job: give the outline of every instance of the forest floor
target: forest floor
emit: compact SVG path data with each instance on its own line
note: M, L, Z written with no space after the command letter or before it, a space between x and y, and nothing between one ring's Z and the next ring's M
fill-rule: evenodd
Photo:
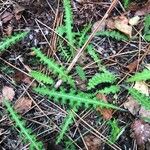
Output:
M130 84L125 83L126 79L145 68L150 69L150 44L143 38L144 26L144 17L150 13L150 1L146 0L142 1L136 0L130 3L126 7L127 0L112 0L72 0L71 5L73 13L73 21L72 30L77 33L82 30L86 25L90 25L90 30L84 35L92 38L88 39L79 47L77 42L74 46L76 50L74 56L64 60L64 55L61 51L62 42L65 47L67 42L56 33L57 28L64 23L64 10L63 1L57 0L0 0L0 40L5 37L9 37L15 33L27 31L30 32L24 39L13 45L0 54L0 150L25 150L29 149L30 142L24 142L18 127L15 126L15 122L10 117L5 105L3 103L4 97L9 100L14 108L26 123L26 127L32 129L32 133L36 135L37 139L44 144L43 150L72 150L76 149L85 150L134 150L138 149L143 150L150 150L150 123L142 118L150 118L150 111L143 109L129 94L125 87L128 86L133 87L145 94L149 95L150 91L150 86L149 82L137 82ZM54 84L55 88L60 78L53 76L51 71L41 64L39 60L31 49L33 47L39 48L47 57L55 59L56 62L67 70L68 66L70 67L69 73L75 82L76 90L84 93L91 94L101 89L110 85L105 83L97 86L95 89L89 90L87 88L89 80L97 73L102 72L101 68L105 68L110 72L116 75L117 79L114 84L121 86L119 92L112 94L102 94L98 93L94 96L98 99L101 99L123 109L119 110L105 108L81 107L76 111L72 111L74 115L73 122L60 142L56 144L57 137L61 131L62 124L67 114L69 106L50 100L45 96L40 95L34 92L33 88L43 85L30 76L30 70L38 70L54 78ZM116 31L124 35L129 40L117 40L113 38L105 36L95 36L94 31L106 31L104 30ZM92 44L100 62L100 68L97 63L86 50L86 41ZM59 86L67 90L71 87L64 82ZM66 35L62 35L67 41ZM77 73L82 71L82 75Z

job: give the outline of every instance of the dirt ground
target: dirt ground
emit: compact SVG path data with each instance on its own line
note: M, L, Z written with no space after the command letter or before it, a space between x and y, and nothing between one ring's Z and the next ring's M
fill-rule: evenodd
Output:
M51 72L40 63L31 50L32 47L38 47L48 56L56 59L56 56L63 66L67 68L71 61L66 63L61 57L57 46L57 42L59 38L55 33L56 28L63 23L63 2L60 0L0 0L0 39L13 35L14 32L29 31L29 34L21 41L7 49L6 51L0 54L0 100L1 100L4 87L11 87L15 93L12 100L12 105L16 106L17 101L23 98L28 99L33 105L22 103L21 116L26 122L28 128L31 128L36 135L38 140L43 142L46 150L61 150L65 149L65 145L67 140L73 143L70 145L75 145L75 149L90 150L123 150L150 149L148 140L141 145L138 145L131 126L137 120L141 120L139 113L133 114L127 109L124 111L108 111L104 112L97 110L81 108L77 113L75 120L61 143L57 145L55 143L57 135L60 131L60 127L66 115L67 107L48 100L47 98L39 95L31 90L39 84L32 78L27 75L30 70L41 70L51 76ZM141 36L142 35L145 14L140 16L140 22L132 28L132 40L126 41L118 41L111 38L96 36L89 42L93 44L101 62L109 71L117 75L117 83L123 87L127 85L124 82L128 76L130 76L139 70L142 70L145 66L150 64L150 55L148 55L149 43L143 40ZM73 10L73 18L74 22L73 27L74 31L82 30L85 25L90 23L93 26L96 22L101 20L110 6L112 2L108 0L73 0L71 2ZM24 150L29 149L29 144L24 143L18 131L9 117L4 105L0 102L0 150ZM123 1L119 1L113 8L106 19L111 19L120 16L125 16L126 18L130 18L134 17L138 10L142 9L148 1L134 1L131 8L125 9L123 6ZM88 53L83 52L82 57L79 58L76 65L83 66L87 79L90 79L98 70L97 64L91 58ZM129 96L127 90L121 88L118 94L105 96L108 102L113 103L122 108L124 108L124 103L129 100ZM114 144L110 144L108 140L110 132L110 128L107 122L111 119L115 118L122 129L122 133ZM96 91L88 91L86 87L88 81L80 79L75 72L75 67L72 68L71 73L76 83L77 89L83 92L91 93ZM105 117L102 115L110 115L110 118ZM87 34L91 35L92 30ZM73 148L68 148L68 150L73 150ZM104 29L109 27L104 26Z

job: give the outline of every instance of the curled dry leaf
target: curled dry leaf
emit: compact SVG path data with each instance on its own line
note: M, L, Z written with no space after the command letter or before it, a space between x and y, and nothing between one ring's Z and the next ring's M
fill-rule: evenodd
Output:
M2 94L3 98L7 99L8 100L12 101L15 95L15 90L14 92L13 88L6 86L4 86L2 90Z
M101 144L101 140L93 135L88 135L84 137L85 142L88 148L88 150L100 150L101 148L100 149Z
M132 131L133 129L133 133L132 135L135 139L137 143L137 145L138 145L144 148L145 147L145 143L149 141L150 137L150 126L149 124L144 122L140 120L137 120L133 122L131 126Z
M100 112L100 113L104 119L109 120L112 118L112 111L113 113L112 109L102 108L97 108L97 111ZM98 94L95 96L99 99L105 101L103 102L107 102L107 99L105 95L103 94Z
M137 101L135 101L131 96L129 97L128 98L128 102L127 100L124 104L124 108L129 110L130 113L134 115L135 115L139 112L140 108L140 106Z
M25 97L22 97L22 98L18 100L15 104L15 109L18 111L16 112L23 113L27 111L31 108L32 104L32 102L29 98Z

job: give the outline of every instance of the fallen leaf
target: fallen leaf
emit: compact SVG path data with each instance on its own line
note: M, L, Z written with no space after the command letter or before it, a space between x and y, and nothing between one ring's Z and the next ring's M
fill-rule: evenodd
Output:
M148 86L144 83L146 82L139 81L141 82L135 82L135 86L134 84L133 88L146 95L149 96L149 91Z
M114 20L117 21L118 21L124 24L128 24L129 22L128 18L126 16L122 15L114 17Z
M129 21L127 17L123 15L119 16L117 16L113 18L108 19L106 22L106 24L107 28L112 29L116 29L130 37L132 36L132 27L133 26L129 25Z
M15 5L14 6L14 12L16 20L20 20L22 16L22 12L26 9L24 7L17 4Z
M135 16L129 19L129 24L132 26L137 25L140 19L140 17L139 16Z
M145 110L144 106L143 108L142 106L139 112L139 116L142 118L150 118L150 110Z
M22 98L18 100L15 104L15 109L18 111L16 112L23 113L27 111L31 108L32 104L32 102L29 98L25 97L22 97Z
M12 101L15 95L15 90L14 92L13 88L6 86L4 86L2 90L2 94L3 98L6 98L4 99Z
M19 71L16 71L14 77L13 77L16 82L19 83L24 82L22 83L30 84L32 82L30 78L30 77L23 73Z
M128 99L124 104L124 108L129 110L129 111L131 114L136 115L139 111L140 110L140 106L137 101L136 101L130 96L129 95Z
M88 150L100 150L101 149L100 145L101 147L101 140L95 136L93 135L86 135L85 137L84 135L84 140L88 148Z
M150 137L150 126L149 124L144 122L140 120L136 120L132 123L131 128L133 130L133 134L132 135L135 139L137 143L137 145L142 147L144 150L145 146L145 143L149 141Z
M13 18L13 14L7 11L6 10L0 18L2 21L2 23L6 23L12 19Z
M114 20L110 18L111 19L107 19L106 24L107 28L110 29L115 29L115 25Z
M100 113L105 120L110 120L112 117L112 111L113 113L112 109L102 108L97 108L97 111L100 112ZM103 102L107 102L107 99L105 95L103 94L98 94L95 96L99 99L105 101Z
M132 34L132 26L128 25L126 22L126 21L119 19L121 20L115 20L114 24L115 22L115 28L121 32L125 34L131 38Z
M136 60L134 61L128 65L127 64L127 68L128 68L130 73L131 73L136 70L136 69L138 65L138 60Z
M100 26L97 31L103 31L105 28L106 22L104 21ZM102 20L95 22L92 28L92 32L95 30L101 21Z

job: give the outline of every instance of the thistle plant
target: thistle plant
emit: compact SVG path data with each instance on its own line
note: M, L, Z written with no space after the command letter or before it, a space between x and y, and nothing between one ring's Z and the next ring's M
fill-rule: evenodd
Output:
M7 37L1 40L0 45L0 52L2 52L7 49L14 44L15 44L24 38L28 33L29 32L19 32L21 33L16 33L13 35L9 37Z
M6 100L4 100L4 105L6 106L6 110L8 113L11 120L14 121L14 126L19 129L19 134L22 136L23 140L25 143L28 142L30 143L30 150L43 150L43 144L36 139L36 135L32 134L32 133L31 129L27 128L26 129L25 122L21 117L18 113L17 115L17 113L11 105L10 102L9 102Z

